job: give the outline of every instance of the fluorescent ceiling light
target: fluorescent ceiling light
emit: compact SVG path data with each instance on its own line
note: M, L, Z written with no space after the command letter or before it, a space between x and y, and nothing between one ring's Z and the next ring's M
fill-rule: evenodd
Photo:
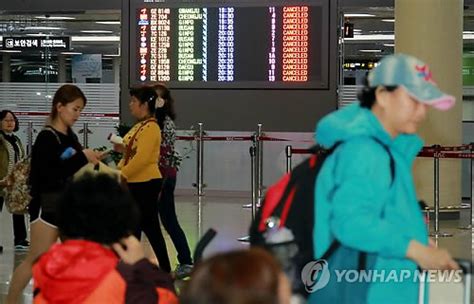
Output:
M34 17L37 19L52 20L72 20L77 19L74 17L58 16L48 16L50 17L44 16L38 16Z
M71 41L76 42L120 42L120 36L72 36L71 39Z
M31 34L26 34L26 36L39 37L44 37L48 36L47 34L39 33L29 33ZM52 35L51 37L53 37Z
M66 55L81 55L84 53L78 52L61 52L61 54Z
M345 16L343 17L374 17L376 16L372 14L368 14L354 13L348 13L343 15Z
M102 56L111 57L119 57L122 55L118 54L105 54Z
M21 51L19 50L0 50L0 52L7 53L21 53Z
M374 34L370 35L356 35L352 38L344 38L344 40L352 41L359 40L392 40L393 42L394 38L394 36L392 33L391 35L385 34L386 35L379 34Z
M380 20L383 22L387 22L394 23L395 21L395 19L384 19Z
M383 51L380 49L362 49L360 50L359 51L359 52L370 53L380 53Z
M113 33L113 31L107 30L81 30L82 33L92 33L99 34L103 33L104 34Z
M354 32L360 32L363 30L359 29L353 29Z
M353 38L344 38L345 41L364 41L381 40L385 40L394 41L394 34L371 34L369 35L356 35L355 34ZM463 40L474 40L474 34L463 34Z
M114 25L119 25L122 23L119 21L98 21L95 23L99 24Z
M25 27L25 30L64 30L64 28L58 27L39 26L28 26L30 27Z
M388 44L383 44L384 46L388 47L392 47L396 46L393 44L386 43Z

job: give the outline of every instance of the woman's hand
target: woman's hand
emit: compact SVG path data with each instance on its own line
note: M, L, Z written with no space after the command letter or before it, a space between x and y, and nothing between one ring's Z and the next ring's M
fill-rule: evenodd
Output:
M99 159L102 160L108 156L111 151L112 150L108 150L104 151L97 151L99 154Z
M125 151L125 145L123 144L119 144L115 143L113 146L113 150L119 153L124 153Z
M114 250L123 261L124 262L130 265L134 264L145 257L144 251L140 241L133 235L126 238L121 239L119 243L112 244L112 247Z
M447 250L430 246L426 246L417 241L413 240L409 244L406 257L410 259L417 263L422 269L429 270L456 270L460 269L458 264L454 260L448 252Z
M89 162L95 165L99 163L101 158L101 152L96 151L89 149L82 150L88 161Z
M432 247L437 248L438 246L437 242L432 238L429 238L429 246Z

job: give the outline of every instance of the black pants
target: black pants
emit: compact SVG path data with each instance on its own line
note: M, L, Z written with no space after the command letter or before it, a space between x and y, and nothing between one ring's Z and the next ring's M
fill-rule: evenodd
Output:
M24 215L12 214L13 223L14 243L15 245L22 241L26 240L27 236L27 234ZM1 211L3 207L4 199L3 197L0 197L0 211Z
M159 214L164 227L170 236L178 254L178 260L180 264L192 264L192 259L186 237L178 221L175 208L174 192L176 184L176 178L166 178L164 180L159 201L158 208Z
M127 183L132 196L135 200L140 210L140 221L138 229L134 234L139 240L141 237L142 230L146 235L156 256L157 256L160 268L167 272L171 271L170 261L169 260L165 241L161 231L158 215L158 198L162 183L162 179L154 179L147 182L139 183Z

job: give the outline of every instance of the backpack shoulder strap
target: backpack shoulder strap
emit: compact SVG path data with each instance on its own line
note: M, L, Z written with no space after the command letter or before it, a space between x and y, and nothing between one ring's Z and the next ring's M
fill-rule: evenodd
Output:
M325 159L335 151L335 149L343 142L338 142L329 149L324 148L318 145L311 147L310 150L312 153L310 157L306 160L302 164L291 171L290 177L284 192L274 210L271 215L281 219L280 225L285 225L286 216L282 215L289 210L293 201L293 197L296 191L296 186L302 175L306 171L306 177L312 177L316 175L319 169L318 168ZM312 167L312 163L316 163L316 167ZM310 174L308 170L312 170ZM313 182L312 178L310 182Z
M59 144L61 144L61 141L57 133L56 132L51 126L47 125L43 128L43 130L50 131L52 133L53 133Z
M141 123L141 124L131 137L129 142L127 146L126 145L125 156L124 165L125 167L128 163L131 157L131 153L134 141L138 134L147 124L151 122L155 122L156 124L156 120L154 119L149 119L145 121Z
M389 156L390 160L390 164L391 180L391 185L393 184L395 176L395 162L392 154L388 146L379 139L375 137L371 137L371 138L382 146L385 150Z

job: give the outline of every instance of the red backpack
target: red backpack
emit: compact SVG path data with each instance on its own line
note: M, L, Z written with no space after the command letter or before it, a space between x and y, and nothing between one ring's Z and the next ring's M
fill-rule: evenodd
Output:
M317 146L310 149L314 152L308 159L294 168L291 172L286 174L277 182L268 188L261 206L250 228L250 245L263 247L270 251L279 261L284 271L288 276L292 284L293 292L307 296L300 275L303 268L307 263L313 260L314 194L316 178L325 160L334 150L336 146L328 150Z
M297 166L269 188L266 193L262 204L250 228L250 246L259 246L268 250L277 258L288 277L292 285L293 292L305 297L309 295L306 291L301 276L302 271L305 265L314 260L313 237L315 206L315 187L316 179L325 161L342 142L338 142L328 150L316 145L310 149L313 153L310 157ZM322 258L327 259L339 248L340 243L335 239ZM377 139L373 138L376 142L382 145L389 155L392 180L394 175L394 161L388 147ZM359 267L365 267L365 253L361 253L359 259Z

